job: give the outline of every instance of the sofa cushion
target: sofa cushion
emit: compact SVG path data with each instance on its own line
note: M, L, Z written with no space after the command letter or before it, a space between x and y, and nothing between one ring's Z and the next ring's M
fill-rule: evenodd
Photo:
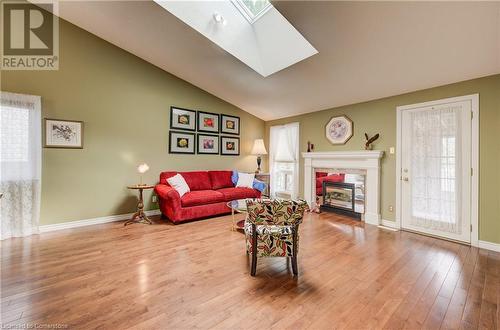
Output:
M259 197L259 193L256 189L237 187L233 187L235 188L226 188L218 189L217 192L219 192L223 194L226 201L249 198L257 198Z
M207 171L193 171L191 172L179 172L184 178L188 185L191 191L202 190L210 190L212 189L211 185L210 178Z
M212 189L211 186L210 178L207 171L178 172L176 171L169 171L160 173L160 183L166 184L168 185L167 179L179 173L183 176L191 191L196 190L208 190Z
M189 192L182 196L181 201L181 205L184 207L188 207L202 205L210 204L225 201L223 193L213 190L198 190Z
M317 177L316 180L316 188L318 188L322 187L323 181L334 182L344 182L345 174L330 174L332 175L328 175Z
M208 171L208 173L210 177L212 189L230 188L235 186L234 185L231 178L232 174L232 171Z

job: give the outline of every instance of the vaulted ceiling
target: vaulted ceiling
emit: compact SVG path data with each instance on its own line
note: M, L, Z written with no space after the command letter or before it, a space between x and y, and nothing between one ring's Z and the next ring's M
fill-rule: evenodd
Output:
M320 53L267 77L263 77L152 1L61 1L59 11L62 18L227 101L265 120L280 118L399 94L493 74L500 73L500 2L345 2L323 1L274 1L273 5ZM229 21L224 29L232 29Z

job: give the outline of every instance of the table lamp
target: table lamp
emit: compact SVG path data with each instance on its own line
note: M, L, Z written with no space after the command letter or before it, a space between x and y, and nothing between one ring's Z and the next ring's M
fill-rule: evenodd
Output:
M263 139L256 139L254 142L253 147L250 154L258 156L257 157L257 169L254 173L260 173L261 169L260 164L261 166L261 156L263 155L267 155L267 152L264 143Z
M140 174L140 182L139 186L144 186L147 184L143 184L143 174L147 172L150 169L149 166L145 163L141 164L137 167L138 174L139 172Z

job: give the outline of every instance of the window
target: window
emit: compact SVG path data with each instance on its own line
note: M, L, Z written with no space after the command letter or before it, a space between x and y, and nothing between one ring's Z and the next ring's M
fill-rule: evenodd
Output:
M29 136L29 109L25 108L9 106L3 106L0 116L0 125L1 129L0 136L0 162L28 162Z
M38 226L40 210L41 176L41 108L40 97L36 96L17 94L5 92L0 92L0 191L3 195L0 211L0 239L26 236L38 232Z
M244 17L251 23L255 22L259 18L273 5L267 0L232 0L233 3Z
M271 196L275 197L295 199L298 195L299 137L299 123L293 123L288 125L272 126L270 130L270 159L271 181Z

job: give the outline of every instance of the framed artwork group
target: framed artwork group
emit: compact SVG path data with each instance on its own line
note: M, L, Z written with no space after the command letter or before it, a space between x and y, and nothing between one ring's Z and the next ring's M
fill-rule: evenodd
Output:
M204 154L236 156L240 154L240 139L236 136L226 136L217 134L239 135L240 131L240 118L236 116L193 110L172 106L170 110L169 153L176 154Z

